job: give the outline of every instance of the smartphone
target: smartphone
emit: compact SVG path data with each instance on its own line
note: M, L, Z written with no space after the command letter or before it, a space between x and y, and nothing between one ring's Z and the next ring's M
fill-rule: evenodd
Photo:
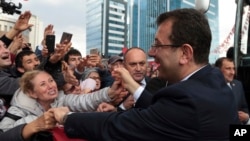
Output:
M90 54L99 54L98 48L92 48L94 49L90 49Z
M65 32L63 32L62 35L60 42L62 44L66 39L68 43L69 42L70 42L73 35L73 34Z
M49 53L53 53L54 52L55 44L55 35L46 35L46 45Z

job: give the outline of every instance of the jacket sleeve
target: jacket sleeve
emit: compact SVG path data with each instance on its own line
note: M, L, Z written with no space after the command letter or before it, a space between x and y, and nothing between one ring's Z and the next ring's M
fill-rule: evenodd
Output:
M11 44L12 40L8 38L4 35L0 38L0 39L3 43L4 42L7 47Z
M153 95L145 89L144 90L139 98L136 102L135 104L135 108L147 108L151 103L151 102Z
M52 63L49 61L49 57L45 59L43 59L43 66L44 70L50 74L53 78L57 84L57 85L59 89L66 83L61 69L61 61L59 61L56 63Z
M17 78L6 76L6 73L4 73L0 72L0 94L3 95L14 95L15 91L19 88L19 78Z
M23 117L17 120L5 116L0 123L0 129L4 131L10 130L12 128L25 123L28 123L36 119L37 117L37 116L26 113L26 112L19 108L14 106L12 106L8 109L8 113L10 113L17 116L21 117Z
M5 132L0 133L0 139L4 141L24 141L23 137L22 136L22 131L25 125L26 124L21 124L23 125L20 125Z
M108 95L108 87L95 92L88 94L82 94L78 95L74 94L69 94L64 96L64 100L63 105L69 107L71 111L80 112L82 112L95 111L100 103L105 102L110 102L111 100Z

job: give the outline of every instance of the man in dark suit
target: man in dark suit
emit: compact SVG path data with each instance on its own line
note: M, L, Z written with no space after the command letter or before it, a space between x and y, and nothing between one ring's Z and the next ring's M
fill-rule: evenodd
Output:
M235 97L235 100L237 105L239 118L243 125L244 124L250 124L249 118L249 114L248 107L245 96L245 93L241 82L235 79L234 80L235 74L235 68L234 61L231 59L226 57L222 57L218 59L217 59L215 63L215 66L219 68L223 74L225 78L225 80L228 85L232 90Z
M178 9L173 11L162 13L157 19L158 28L155 37L155 41L152 47L151 55L155 58L155 63L160 63L159 72L171 85L162 89L153 95L152 103L145 108L134 108L125 112L103 113L71 113L65 108L49 110L54 113L56 119L59 123L64 124L66 134L70 137L76 137L85 138L91 141L95 140L106 141L116 140L117 141L137 140L144 141L173 141L216 140L229 140L229 125L239 123L236 105L234 99L232 92L225 82L222 73L208 64L208 59L211 41L211 33L206 16L194 9ZM134 92L141 86L135 82L126 69L122 68L115 69L114 76L120 78L120 84L131 92ZM146 96L152 97L150 93L144 92L137 101L151 99ZM117 88L119 87L117 78Z
M150 79L150 78L146 76L147 70L147 55L144 50L138 47L131 47L125 52L124 56L123 65L128 71L130 75L133 79L136 82L141 85L138 89L138 90L133 93L129 92L131 93L125 97L121 102L115 110L115 107L107 103L104 103L100 104L97 110L100 111L104 112L109 111L115 111L113 110L122 111L127 110L133 107L137 100L140 96L147 85L147 84ZM112 69L113 72L113 70L118 67L116 67ZM111 108L106 108L109 107Z

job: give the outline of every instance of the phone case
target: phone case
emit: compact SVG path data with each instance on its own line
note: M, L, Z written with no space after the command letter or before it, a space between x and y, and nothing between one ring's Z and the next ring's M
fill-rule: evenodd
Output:
M73 35L73 34L65 32L63 32L60 42L61 43L63 43L66 39L69 43L70 42Z
M47 35L46 38L46 45L49 53L53 53L54 52L55 42L55 35Z

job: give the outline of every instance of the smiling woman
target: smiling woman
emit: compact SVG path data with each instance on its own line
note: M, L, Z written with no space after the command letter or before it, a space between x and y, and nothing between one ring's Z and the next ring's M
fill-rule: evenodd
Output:
M111 98L109 97L108 93L104 93L96 92L90 94L84 95L79 95L71 94L65 95L63 91L58 91L57 86L54 80L51 75L44 71L34 70L25 73L20 80L20 89L17 90L12 99L11 106L8 110L6 114L12 116L5 116L0 123L0 129L6 131L16 126L24 123L28 123L36 119L51 108L54 107L68 106L72 111L79 111L83 112L88 111L94 111L101 102L110 102Z

